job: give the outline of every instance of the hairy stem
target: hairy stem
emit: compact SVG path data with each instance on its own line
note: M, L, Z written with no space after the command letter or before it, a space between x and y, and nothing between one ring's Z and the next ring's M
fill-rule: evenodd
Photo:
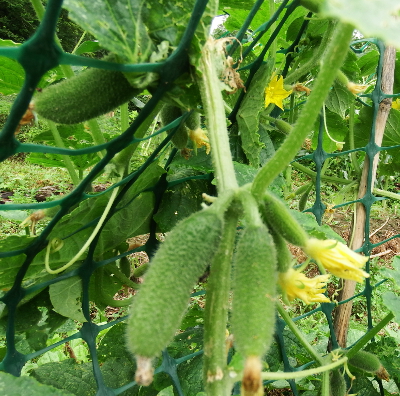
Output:
M286 167L295 156L300 148L304 140L310 132L339 69L345 58L350 41L352 37L353 26L349 24L340 22L337 26L330 41L323 58L320 72L315 82L314 87L299 117L290 134L271 159L260 170L253 182L252 191L257 200L261 200L266 189L272 182Z
M215 39L209 38L202 51L201 66L202 76L198 80L204 109L206 117L211 146L211 152L214 165L218 191L220 193L225 190L234 189L238 187L235 174L230 150L228 134L226 123L224 103L221 91L221 83L217 74L216 60L222 59L215 44Z
M236 234L237 214L229 209L226 216L226 222L220 245L211 265L210 274L207 286L207 296L205 312L204 335L204 365L203 372L205 388L207 396L229 396L231 391L229 377L226 369L227 355L227 345L226 334L229 300L231 263L234 243Z

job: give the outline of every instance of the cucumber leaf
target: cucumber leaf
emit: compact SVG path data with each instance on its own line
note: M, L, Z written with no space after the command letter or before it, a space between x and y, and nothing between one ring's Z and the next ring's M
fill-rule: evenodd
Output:
M362 32L365 37L376 37L381 39L390 45L400 48L400 24L398 23L399 13L399 4L398 0L386 0L383 5L382 0L354 0L350 1L346 0L324 0L322 4L322 12L324 16L338 18L345 22L353 24L358 29Z
M51 386L43 385L33 378L24 376L25 377L16 377L10 374L4 372L0 372L0 387L3 396L29 395L32 396L73 396L73 394L67 391L56 389Z
M242 102L236 117L242 142L242 147L251 165L257 168L260 164L260 155L263 145L260 140L260 136L258 132L259 126L260 114L264 107L264 94L265 88L270 80L272 71L272 66L271 62L267 62L266 64L262 65L256 73L248 90Z

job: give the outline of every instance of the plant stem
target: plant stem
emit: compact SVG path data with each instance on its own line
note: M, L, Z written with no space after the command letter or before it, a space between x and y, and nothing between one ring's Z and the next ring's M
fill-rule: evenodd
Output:
M231 263L234 243L236 234L237 215L233 210L228 210L224 230L219 248L212 262L207 287L207 297L205 311L204 336L204 367L203 372L205 388L207 396L229 396L231 391L230 386L230 380L226 369L227 357L226 333L229 301Z
M330 394L330 387L329 376L330 372L328 371L326 371L322 373L322 383L321 392L321 396L329 396Z
M279 313L284 320L287 325L306 350L308 351L312 358L316 360L320 365L324 365L324 359L320 356L306 339L302 333L295 324L283 307L282 304L278 302L276 305Z
M347 358L349 359L352 357L368 343L378 332L382 329L394 318L394 314L391 312L385 316L385 318L358 340L354 346L350 348L350 349L346 354Z
M77 173L76 172L75 167L72 161L69 157L70 156L64 156L63 160L64 164L67 169L68 172L74 185L76 186L80 183L80 179ZM54 138L56 145L61 148L65 148L65 146L60 135L56 125L54 122L48 121L48 124L51 132Z
M140 143L141 142L135 142L125 148L115 156L113 162L116 166L118 171L122 174L129 169L130 160ZM134 135L134 137L139 139L143 138L154 119L161 109L164 103L159 102L154 109L149 115L142 123L137 130ZM121 129L123 126L121 123ZM122 111L121 116L122 118Z
M353 100L350 105L349 114L349 140L350 150L352 150L355 148L354 137L354 125L355 105L355 101ZM361 170L357 160L357 156L356 152L351 152L350 155L351 162L354 168L355 173L360 177L361 173Z
M335 30L323 57L322 63L319 74L315 82L314 87L289 136L288 136L272 158L261 168L253 182L252 191L257 200L261 200L266 189L272 182L283 170L295 156L300 148L304 140L310 132L339 69L345 59L353 31L353 26L346 23L339 22Z
M261 375L263 380L277 380L286 379L284 380L293 379L298 379L317 374L323 373L339 367L343 365L347 362L348 359L347 356L336 361L316 368L299 371L293 372L263 372Z
M238 186L234 170L230 148L227 128L226 123L224 103L221 91L221 83L217 74L216 60L221 60L221 54L219 54L213 38L209 38L202 51L201 64L201 68L202 76L198 80L204 109L206 117L211 146L211 152L214 165L218 191L220 193L228 189L236 189Z

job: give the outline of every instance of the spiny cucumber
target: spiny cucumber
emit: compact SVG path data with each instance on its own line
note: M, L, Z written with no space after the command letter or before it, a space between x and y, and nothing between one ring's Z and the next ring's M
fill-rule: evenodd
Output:
M182 116L182 111L178 107L166 104L162 108L160 116L162 125L165 126L172 122L179 117ZM182 123L172 137L171 140L175 147L181 150L187 148L188 136L188 131L184 123Z
M153 375L149 371L149 361L160 353L172 339L179 326L187 307L190 294L194 286L209 264L218 247L223 226L223 221L221 213L212 207L196 213L178 223L168 236L155 255L148 271L145 276L141 289L133 302L127 328L127 347L137 357L138 367L136 374L136 382L143 384L150 384Z
M34 110L41 116L49 120L62 124L73 124L82 122L96 117L109 112L129 100L134 96L139 94L140 90L133 88L124 76L122 72L105 70L96 68L89 68L71 78L50 86L46 88L35 96L34 101ZM107 61L115 61L115 57L111 56L106 58Z
M347 394L347 386L344 377L340 371L341 370L332 370L330 374L330 396L346 396Z
M186 127L190 130L195 130L199 128L200 128L200 119L201 121L200 115L201 114L196 111L192 111L190 115L186 118L185 123Z
M364 351L358 351L353 357L349 358L348 363L358 369L366 372L376 374L383 367L378 357L370 352Z
M232 324L236 350L245 356L254 355L259 356L266 352L270 344L274 332L275 314L276 279L276 254L273 239L265 225L255 226L249 225L239 237L236 253L234 257L234 265L232 319Z
M236 253L234 257L233 282L232 323L235 347L238 352L246 358L245 369L242 383L244 395L258 395L261 389L261 365L260 358L267 350L271 344L274 332L275 318L276 276L276 254L273 240L265 224L259 226L249 225L239 237Z
M303 228L291 214L289 210L282 200L269 191L264 194L264 205L262 205L260 209L264 219L273 229L284 237L288 242L301 247L305 246L306 242L309 239L307 234Z

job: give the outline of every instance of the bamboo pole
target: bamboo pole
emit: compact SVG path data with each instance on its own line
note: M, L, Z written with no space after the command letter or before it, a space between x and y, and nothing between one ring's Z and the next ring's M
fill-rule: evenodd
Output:
M352 307L352 300L337 307L335 314L334 326L336 336L338 343L342 348L346 347L348 330ZM384 54L384 58L382 68L382 73L381 90L386 94L393 94L394 73L396 54L395 48L391 47L386 47ZM360 248L364 242L365 233L366 211L363 203L357 203L355 214L356 221L352 230L353 238L350 247L354 250ZM377 115L375 133L375 141L376 145L381 146L386 123L391 108L392 98L385 98L380 102ZM368 188L367 181L370 165L368 156L366 156L360 182L358 196L359 199L365 196ZM339 294L338 300L342 301L352 297L355 291L356 281L346 280L343 283L343 287ZM373 160L371 189L373 189L376 177L376 173L379 160L379 152Z

